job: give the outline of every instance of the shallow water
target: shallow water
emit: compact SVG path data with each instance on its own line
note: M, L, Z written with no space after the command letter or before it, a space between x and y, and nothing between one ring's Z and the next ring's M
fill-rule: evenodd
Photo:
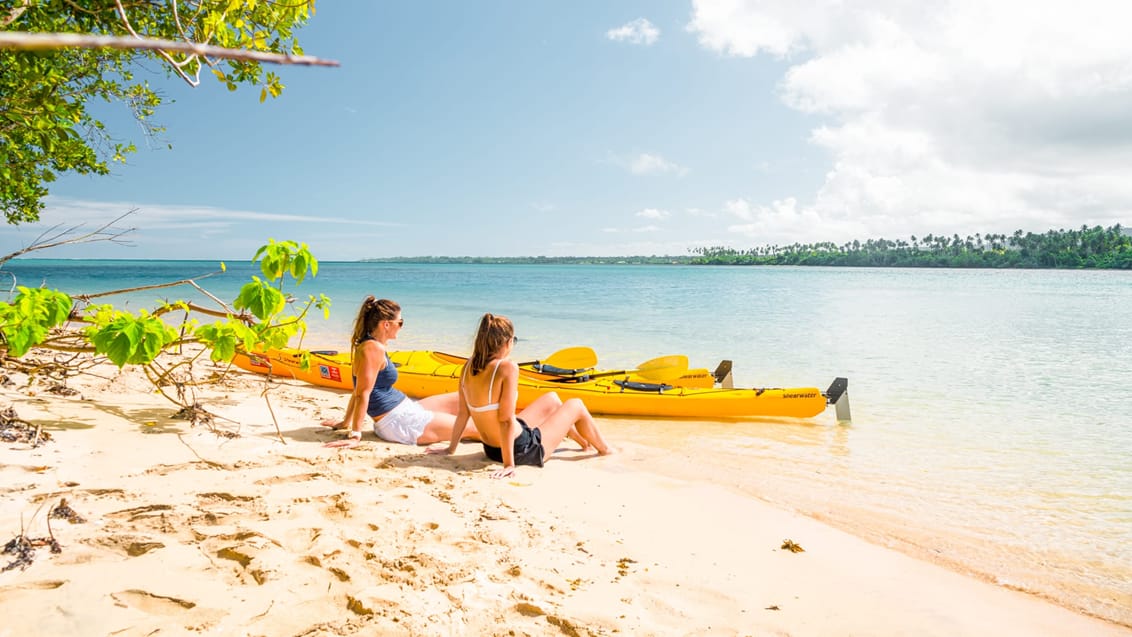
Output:
M733 360L736 386L814 386L824 389L835 376L848 376L854 422L839 426L829 412L812 421L715 422L607 420L609 432L639 447L646 466L672 475L721 483L831 522L872 540L1132 626L1132 426L1127 418L1132 368L1132 272L925 270L766 267L435 265L324 263L318 277L293 290L299 298L322 292L336 301L330 320L312 319L307 346L344 348L357 303L368 293L399 300L407 323L395 348L468 352L477 320L484 310L508 315L516 322L518 358L538 358L565 346L592 345L606 367L627 367L657 356L685 352L694 365L712 368L723 358ZM8 264L24 286L45 283L72 292L88 292L178 279L214 269L211 263L24 261ZM230 271L201 285L229 300L252 271L246 264L228 264ZM151 306L154 298L203 297L184 289L132 294L130 307Z

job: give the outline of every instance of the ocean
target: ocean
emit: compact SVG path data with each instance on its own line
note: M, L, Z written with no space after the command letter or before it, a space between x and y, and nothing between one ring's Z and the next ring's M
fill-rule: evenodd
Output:
M318 276L286 289L301 303L310 294L326 294L334 303L329 319L312 315L303 347L346 349L356 308L366 293L400 302L406 323L393 349L432 349L467 354L478 319L486 311L508 315L516 323L518 359L540 358L565 347L587 345L598 351L601 367L622 368L662 355L687 354L693 366L713 368L723 358L733 361L735 386L825 388L837 376L848 377L853 421L839 425L830 410L813 420L689 421L602 418L607 438L640 447L641 468L683 479L710 481L809 515L883 545L1113 621L1132 626L1132 329L1132 272L600 265L457 265L323 262ZM218 270L212 262L16 260L3 268L21 286L47 285L71 293L90 293L182 280ZM208 297L185 286L131 293L114 300L134 310L181 298L209 304ZM228 302L256 268L231 261L226 272L198 284Z

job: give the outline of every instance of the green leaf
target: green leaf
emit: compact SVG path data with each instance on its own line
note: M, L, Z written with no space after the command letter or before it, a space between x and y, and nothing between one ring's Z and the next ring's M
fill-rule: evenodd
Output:
M257 277L253 277L253 281L243 286L234 304L236 309L248 309L254 316L262 321L266 321L283 310L285 303L285 297L281 292L271 287Z
M19 286L17 295L10 304L0 302L0 335L7 344L9 354L15 357L21 357L31 349L44 341L52 329L62 324L68 320L73 303L69 296L56 290Z
M157 317L149 315L143 311L136 316L126 312L118 312L116 317L104 325L91 327L88 335L97 353L104 355L120 368L128 364L149 364L163 351L166 346L177 339L177 332Z

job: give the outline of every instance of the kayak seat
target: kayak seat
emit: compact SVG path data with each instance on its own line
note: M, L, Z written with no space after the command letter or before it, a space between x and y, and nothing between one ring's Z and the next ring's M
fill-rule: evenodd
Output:
M672 385L661 383L646 383L623 380L614 380L613 382L620 387L622 393L627 389L633 391L651 392L662 393L666 390L674 388Z
M568 369L540 363L537 362L530 367L535 371L544 374L562 376L577 376L591 370L591 368Z

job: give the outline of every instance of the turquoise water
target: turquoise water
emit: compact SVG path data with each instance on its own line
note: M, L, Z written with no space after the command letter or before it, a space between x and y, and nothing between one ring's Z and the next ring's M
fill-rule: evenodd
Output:
M519 358L538 358L565 346L592 345L606 367L623 367L666 354L686 353L694 365L712 368L723 358L733 360L736 386L826 386L836 375L849 377L853 424L839 426L829 412L809 422L757 421L735 423L604 419L610 435L638 446L648 467L681 477L718 482L830 522L874 541L1132 626L1132 425L1128 416L1132 389L1132 274L1124 272L925 270L764 267L437 265L323 263L319 276L292 290L298 298L323 292L336 302L330 320L311 319L310 348L344 348L357 304L368 292L400 301L406 324L395 347L467 353L481 312L505 313L516 322ZM47 284L75 294L168 281L212 271L215 264L196 262L19 261L7 265L22 285ZM229 272L200 283L221 298L231 299L253 269L229 262ZM134 293L127 302L133 308L150 306L155 298L205 298L188 288Z

